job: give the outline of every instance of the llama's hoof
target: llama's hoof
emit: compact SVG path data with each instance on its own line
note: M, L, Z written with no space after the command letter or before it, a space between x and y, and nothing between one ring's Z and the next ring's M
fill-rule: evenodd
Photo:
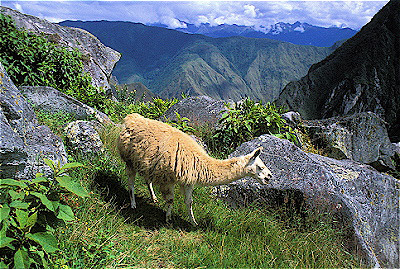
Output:
M131 209L136 209L136 204L131 204Z

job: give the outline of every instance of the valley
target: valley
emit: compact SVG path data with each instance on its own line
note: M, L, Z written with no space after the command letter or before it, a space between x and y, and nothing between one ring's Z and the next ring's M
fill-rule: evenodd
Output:
M297 45L285 42L261 38L234 37L214 38L196 34L189 34L169 29L128 22L92 21L87 22L79 21L64 21L59 25L81 28L90 32L106 45L122 53L122 55L113 72L120 83L126 83L141 82L154 93L166 98L179 97L182 92L190 96L205 95L221 100L231 99L236 101L246 97L266 102L275 100L283 88L288 82L299 79L306 74L311 65L323 59L332 52L334 48Z

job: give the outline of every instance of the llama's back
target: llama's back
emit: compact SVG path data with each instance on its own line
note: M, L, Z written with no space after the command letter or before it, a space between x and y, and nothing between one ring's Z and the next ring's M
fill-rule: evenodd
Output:
M175 128L158 121L147 119L138 114L130 114L125 119L124 123L125 127L121 133L118 145L121 156L125 162L146 178L157 184L162 184L166 182L176 182L194 184L199 173L198 169L202 167L202 160L208 157L203 148L194 141L191 137Z

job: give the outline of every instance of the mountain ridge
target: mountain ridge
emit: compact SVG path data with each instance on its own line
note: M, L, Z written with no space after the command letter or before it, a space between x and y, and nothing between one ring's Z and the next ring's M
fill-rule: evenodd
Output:
M272 101L277 98L282 88L290 81L298 79L306 74L307 70L312 64L321 60L331 53L333 49L311 46L303 46L275 40L237 37L214 38L196 34L190 34L168 29L136 23L100 21L93 22L73 21L66 21L59 24L66 26L82 28L90 32L100 39L104 44L122 53L121 59L117 64L113 72L121 83L141 82L156 94L166 97L179 97L182 92L192 95L201 95L206 94L216 99L228 99L239 100L246 96L264 101Z
M358 32L350 28L330 27L326 28L326 27L315 26L307 23L302 23L298 21L292 24L289 23L279 22L273 25L256 27L233 24L222 24L214 26L208 23L204 23L197 25L179 21L187 26L186 28L176 28L175 30L191 34L200 34L215 38L222 37L241 36L255 38L265 38L288 42L300 45L310 45L322 47L331 47L336 41L347 39L353 36ZM168 25L158 24L149 24L153 26L168 28Z
M349 115L357 112L368 111L374 112L381 116L389 125L388 131L391 139L395 142L400 141L400 93L400 66L399 62L400 56L400 2L392 0L379 11L368 24L363 27L356 35L347 41L330 55L310 68L307 75L297 81L290 83L282 90L277 103L286 105L291 109L299 111L304 118L310 119L327 118L339 115Z

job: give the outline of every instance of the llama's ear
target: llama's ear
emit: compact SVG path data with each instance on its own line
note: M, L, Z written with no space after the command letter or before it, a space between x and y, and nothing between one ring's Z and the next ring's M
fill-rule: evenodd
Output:
M249 155L251 155L250 160L251 161L253 161L260 155L263 148L264 147L260 147L256 149Z

